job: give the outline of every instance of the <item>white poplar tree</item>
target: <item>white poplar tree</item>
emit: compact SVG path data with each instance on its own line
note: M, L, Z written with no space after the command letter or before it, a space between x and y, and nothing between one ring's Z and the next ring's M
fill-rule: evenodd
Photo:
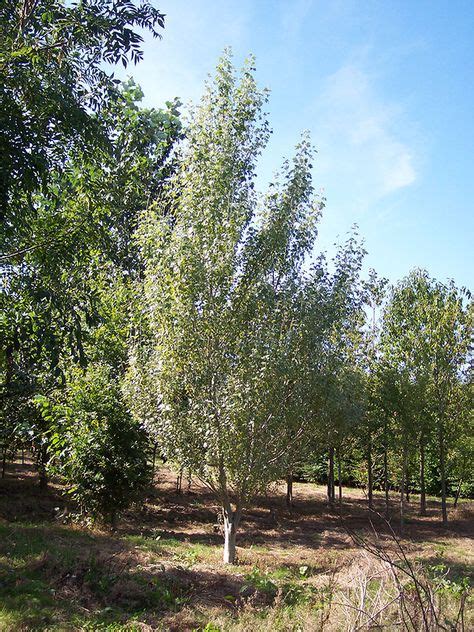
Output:
M215 80L208 84L200 105L192 111L185 142L177 157L179 166L164 193L144 219L140 237L146 263L145 304L149 317L152 344L146 353L138 354L147 359L145 369L132 363L130 385L138 374L133 400L149 402L150 412L139 412L154 421L165 453L195 474L214 492L222 507L225 539L224 562L235 562L236 533L245 504L268 484L283 474L287 450L303 433L304 416L297 414L299 398L298 361L301 339L299 312L303 260L313 247L321 204L314 199L311 178L311 147L305 137L298 146L294 160L284 163L280 182L271 184L267 195L259 199L254 186L256 161L269 137L269 127L262 110L268 95L256 87L251 60L237 77L228 54L218 64Z

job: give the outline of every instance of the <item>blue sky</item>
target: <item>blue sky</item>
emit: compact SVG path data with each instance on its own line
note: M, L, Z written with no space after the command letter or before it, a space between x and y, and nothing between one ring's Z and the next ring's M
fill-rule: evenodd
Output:
M258 82L271 90L268 112L274 134L260 165L260 183L268 181L285 156L290 156L302 130L309 129L318 152L313 178L328 200L320 230L320 247L330 251L334 242L343 238L354 222L358 224L368 251L367 264L394 282L419 265L441 280L453 277L458 284L473 287L474 249L474 1L470 1L296 0L160 0L157 4L167 15L163 40L146 39L144 61L130 72L145 90L145 104L159 106L176 95L185 103L199 98L206 77L227 45L232 47L238 66L249 52L256 54Z

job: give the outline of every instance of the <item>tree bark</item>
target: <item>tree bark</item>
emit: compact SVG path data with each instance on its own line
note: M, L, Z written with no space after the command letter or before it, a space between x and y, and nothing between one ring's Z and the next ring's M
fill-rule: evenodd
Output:
M181 467L178 473L176 484L176 490L177 494L181 494L182 492L182 486L183 472L183 468Z
M422 436L420 443L420 515L425 517L426 513L426 494L425 471L425 449L424 440Z
M293 506L293 477L292 472L288 472L287 474L286 481L287 488L286 495L286 502L287 508L291 510Z
M238 506L234 512L229 505L223 508L224 536L224 543L223 562L226 564L234 564L236 560L236 539L237 529L239 525L241 514L241 510Z
M384 481L385 503L385 513L387 520L389 517L390 512L389 507L389 485L388 478L389 480L388 471L388 447L387 428L387 424L385 421L384 430Z
M41 489L46 489L48 485L48 480L46 468L47 458L47 445L40 445L38 453L38 464L39 484Z
M446 476L445 453L445 443L443 421L444 420L440 419L439 424L439 439L440 461L441 489L442 518L442 522L445 527L448 523L447 511L446 492Z
M456 508L458 503L462 486L463 480L464 479L460 478L455 497L453 507Z
M337 457L338 481L338 496L339 506L341 509L342 503L342 485L341 464L341 460L340 453L339 449L337 453Z
M403 438L404 443L403 448L402 469L402 473L400 491L400 529L403 534L405 523L405 487L406 483L407 463L408 451L406 445L406 437Z
M327 494L329 503L333 505L335 498L334 475L334 446L329 449L328 477Z
M372 451L372 437L370 436L368 441L367 456L368 480L368 504L370 509L373 509L373 474Z

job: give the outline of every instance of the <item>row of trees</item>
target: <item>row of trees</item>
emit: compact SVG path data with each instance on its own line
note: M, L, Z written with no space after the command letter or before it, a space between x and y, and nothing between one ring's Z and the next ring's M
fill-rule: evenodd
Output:
M234 561L236 534L245 505L272 481L287 478L289 503L294 473L316 471L322 455L328 456L328 502L335 502L335 482L347 475L366 486L369 506L376 486L386 491L395 486L400 492L400 515L403 523L407 490L420 487L422 513L426 508L426 488L442 493L443 521L447 521L446 495L453 478L467 482L472 442L469 359L473 312L469 294L417 270L392 289L372 272L366 280L360 276L365 252L354 231L331 261L316 252L317 227L324 204L312 188L312 147L306 134L263 196L256 193L254 168L271 132L263 111L268 95L256 86L252 59L238 75L225 54L200 103L182 123L176 101L162 110L140 108L141 91L132 83L120 86L102 70L101 62L140 58L139 37L133 26L157 29L164 17L146 4L94 2L69 6L55 2L7 3L3 9L12 36L3 39L2 62L10 78L1 99L11 106L1 141L12 161L5 174L4 229L2 236L2 442L4 463L26 439L34 448L43 485L49 470L61 475L84 510L114 522L117 513L140 495L150 478L150 449L155 449L199 477L214 493L224 512L225 562ZM33 103L37 76L41 84L67 91L44 104Z

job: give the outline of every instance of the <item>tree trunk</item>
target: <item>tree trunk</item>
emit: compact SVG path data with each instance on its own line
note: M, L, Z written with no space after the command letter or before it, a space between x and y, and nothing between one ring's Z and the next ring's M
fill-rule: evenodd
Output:
M6 474L6 460L7 452L6 445L3 450L2 463L2 473L1 478L4 479Z
M338 462L337 466L338 472L338 496L339 506L341 509L342 503L342 486L341 465L341 461L340 452L339 449L337 454Z
M38 464L39 484L41 489L46 489L48 485L48 480L46 468L47 458L47 445L41 445L38 452Z
M333 504L335 499L334 474L334 447L329 448L329 458L328 477L328 481L327 490L328 500L330 504Z
M443 422L444 421L440 420L439 431L439 439L440 461L441 489L442 517L442 522L444 526L447 526L448 520L447 513L446 490L446 477L445 454L445 444Z
M463 480L464 479L460 478L455 497L453 507L456 508L458 503L462 486Z
M426 513L426 494L425 471L425 447L423 437L420 443L420 515L425 517Z
M183 472L183 468L181 467L178 473L176 484L176 490L177 494L181 494L182 492L182 486Z
M372 452L372 438L370 435L368 443L367 456L368 480L368 504L370 509L373 509L373 475Z
M156 460L157 448L158 446L157 442L154 442L152 457L152 481L154 481L155 471L156 464Z
M405 491L407 468L407 461L408 451L406 445L406 438L404 437L403 453L402 466L402 471L400 491L400 530L403 534L403 532L405 521Z
M223 560L225 564L234 564L236 560L236 539L237 529L240 521L241 513L241 509L237 508L234 512L229 505L228 507L223 507L224 535L224 545Z
M290 511L293 506L293 477L292 472L288 472L286 479L287 488L286 495L286 504L287 506Z
M385 421L384 430L384 481L385 503L385 514L388 520L390 512L389 507L389 487L388 464L388 447L387 428L387 424Z

